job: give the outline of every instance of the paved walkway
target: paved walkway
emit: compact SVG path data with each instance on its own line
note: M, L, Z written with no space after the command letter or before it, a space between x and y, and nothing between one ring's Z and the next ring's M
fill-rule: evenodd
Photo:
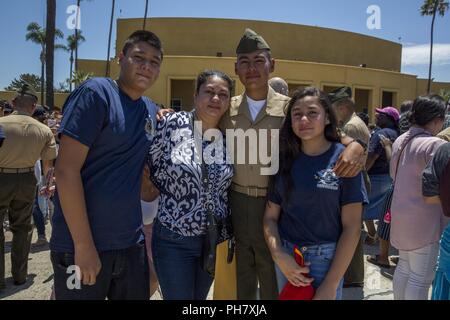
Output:
M6 255L5 259L6 263L6 289L0 292L0 299L20 300L24 299L39 300L46 300L50 297L53 278L53 273L50 261L48 246L37 248L32 248L29 258L29 276L27 282L21 286L13 286L10 270L11 266L10 259L11 233L6 231L5 235L6 241ZM366 262L365 265L365 288L352 288L344 289L344 299L349 300L393 300L392 283L392 276L395 268L383 269ZM364 251L366 256L377 253L378 248L375 246L365 246ZM161 297L158 292L151 299L160 301ZM47 234L50 235L50 226L47 224ZM209 294L208 299L212 299L212 289ZM33 238L33 242L37 239L34 231Z

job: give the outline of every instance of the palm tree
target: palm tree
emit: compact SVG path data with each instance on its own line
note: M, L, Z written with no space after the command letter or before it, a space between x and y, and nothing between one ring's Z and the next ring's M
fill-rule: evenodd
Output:
M439 94L448 104L450 101L450 90L446 89L441 89L439 93Z
M40 60L41 62L41 79L40 77L41 83L41 104L44 105L44 86L45 78L46 48L46 29L42 28L39 24L35 22L31 22L27 27L26 40L37 44L41 46ZM55 31L55 37L62 38L63 34L61 30L57 29ZM64 47L60 45L56 45L54 49L60 49Z
M47 9L46 28L47 32L46 33L46 72L46 103L50 108L52 112L54 105L54 87L53 83L54 69L54 52L55 48L56 14L56 0L47 0Z
M75 23L76 25L74 33L74 38L76 39L80 38L78 36L78 24L80 8L80 4L81 0L77 0L77 6L76 21ZM78 44L76 41L75 46L75 71L78 70Z
M85 41L85 39L80 30L76 35L72 34L67 37L67 41L66 50L70 52L70 70L69 87L70 93L72 90L72 76L73 72L74 56L74 52L78 47L80 43Z
M422 16L432 16L431 32L430 53L429 73L428 78L428 84L427 91L429 95L431 88L431 81L432 63L433 53L434 31L434 25L437 12L442 18L445 14L445 13L449 8L449 2L442 0L425 0L420 10Z
M79 17L80 11L80 4L82 0L77 0L77 7L76 18L76 22L75 24L76 26L74 30L74 35L75 39L79 39L78 34L79 33L82 31L78 31L78 20L81 18ZM74 51L75 57L75 72L78 68L78 43L77 43ZM93 0L88 0L91 1Z
M146 0L145 3L145 10L144 15L143 28L141 29L145 30L146 26L146 22L148 9L148 0Z
M73 72L72 77L71 75L72 80L69 81L74 84L77 88L80 84L89 79L93 76L93 73L87 73L81 70L77 70Z
M109 77L110 69L110 65L109 61L110 55L110 49L112 33L113 23L114 14L115 4L115 0L112 0L112 5L110 23L109 33L108 44L107 54L106 65L106 69L105 76L108 77Z

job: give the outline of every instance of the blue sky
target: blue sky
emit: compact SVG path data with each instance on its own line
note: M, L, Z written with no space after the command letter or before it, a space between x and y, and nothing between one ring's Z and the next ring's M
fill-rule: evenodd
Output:
M419 10L423 0L271 0L229 0L223 1L199 0L149 0L149 17L196 17L229 18L284 22L324 27L349 31L368 35L401 43L404 47L402 72L413 74L426 78L428 73L429 43L431 17L420 17ZM25 40L26 27L29 22L35 21L44 26L46 0L0 0L0 39L2 46L0 53L0 90L9 84L11 80L23 73L32 73L40 75L39 46ZM81 28L86 39L79 49L79 58L94 59L105 59L107 52L107 42L111 5L111 0L83 0L81 7ZM434 58L433 77L438 81L450 81L450 12L443 18L439 17L436 22L435 33L436 48ZM116 9L115 18L134 18L144 16L145 0L116 0ZM58 50L55 55L55 86L69 76L69 54ZM57 26L66 36L74 32L66 27L66 22L69 16L66 12L69 5L75 4L77 0L57 0ZM381 11L381 29L368 30L366 22L369 16L366 9L372 5L377 5ZM114 55L115 23L110 55Z

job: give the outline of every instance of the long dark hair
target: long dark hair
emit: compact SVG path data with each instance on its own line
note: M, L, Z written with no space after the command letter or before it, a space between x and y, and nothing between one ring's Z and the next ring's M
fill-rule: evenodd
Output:
M324 135L327 140L333 142L339 142L339 137L337 131L337 119L331 107L331 103L326 93L314 87L308 87L301 90L297 90L293 95L285 111L286 116L282 125L280 132L280 148L279 157L280 161L279 174L282 179L284 186L284 192L288 200L293 187L293 181L291 174L292 165L299 154L301 150L301 140L294 132L292 128L292 109L296 102L304 98L309 96L318 98L320 103L329 119L329 124L326 125L324 131ZM270 180L269 188L274 191L275 185L275 176L272 176Z

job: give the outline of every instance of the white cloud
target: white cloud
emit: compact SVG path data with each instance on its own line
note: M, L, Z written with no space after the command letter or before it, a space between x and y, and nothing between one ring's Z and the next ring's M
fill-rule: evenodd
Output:
M412 46L404 47L402 51L402 66L416 66L427 65L429 64L430 48L430 44L424 44L422 45L416 45ZM450 65L450 44L434 44L433 51L433 65Z

